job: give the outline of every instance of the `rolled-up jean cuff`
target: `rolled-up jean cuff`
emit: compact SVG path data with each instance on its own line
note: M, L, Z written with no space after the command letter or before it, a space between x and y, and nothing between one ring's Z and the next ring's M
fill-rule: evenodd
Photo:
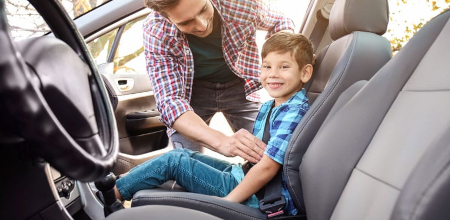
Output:
M123 200L130 200L132 199L132 195L126 190L124 188L121 183L120 178L118 181L117 179L116 186Z

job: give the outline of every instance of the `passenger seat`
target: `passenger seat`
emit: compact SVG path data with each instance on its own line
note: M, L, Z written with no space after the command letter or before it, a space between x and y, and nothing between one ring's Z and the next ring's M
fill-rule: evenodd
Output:
M309 220L346 220L350 219L379 220L401 220L405 219L426 220L450 219L450 72L450 10L427 23L369 82L352 92L353 96L341 96L307 150L300 168L306 210Z
M298 210L301 214L305 214L299 168L304 154L340 94L357 81L368 80L384 65L392 58L392 51L390 42L381 35L386 32L389 18L388 0L336 0L332 8L329 21L330 35L334 41L323 49L317 56L313 74L313 79L307 86L307 95L312 104L309 111L304 116L294 132L285 155L283 170L288 187Z

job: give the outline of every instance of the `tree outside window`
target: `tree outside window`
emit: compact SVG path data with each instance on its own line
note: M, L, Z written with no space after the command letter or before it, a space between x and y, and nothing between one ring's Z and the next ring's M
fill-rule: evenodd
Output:
M10 26L12 37L15 39L23 39L35 36L41 36L49 32L50 29L43 19L29 2L25 0L5 0L6 9L6 13ZM75 18L105 3L110 0L58 0L66 10L71 18Z
M389 0L389 8L390 12L389 23L387 32L384 36L391 42L393 54L396 54L410 39L419 29L431 19L444 11L450 9L450 0Z

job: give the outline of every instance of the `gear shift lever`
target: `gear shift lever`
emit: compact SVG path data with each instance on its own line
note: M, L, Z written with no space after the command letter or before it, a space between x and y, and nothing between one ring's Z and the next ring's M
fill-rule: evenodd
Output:
M103 197L104 207L104 213L106 218L109 214L110 214L121 209L125 209L121 202L117 199L114 191L114 187L116 182L116 176L112 173L110 173L102 179L98 181L95 182L95 186L100 192Z

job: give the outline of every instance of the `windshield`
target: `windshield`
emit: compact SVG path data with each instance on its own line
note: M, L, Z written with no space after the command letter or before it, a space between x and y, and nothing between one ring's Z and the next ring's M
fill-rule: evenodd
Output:
M26 0L5 0L6 9L6 13L9 23L10 23L11 33L14 39L22 39L34 36L40 36L50 32L50 28L47 25L43 19L30 3ZM74 19L81 16L91 10L111 0L58 0L62 5L70 17L70 18Z
M30 3L26 0L5 0L6 10L7 17L10 25L12 37L16 40L24 39L26 38L40 36L50 32L50 29L43 19ZM274 7L288 16L295 22L296 32L298 32L302 20L310 0L264 0L270 7ZM112 0L58 0L66 11L71 19L75 19L92 10ZM264 37L259 37L259 38L264 39ZM258 35L262 36L263 34Z

